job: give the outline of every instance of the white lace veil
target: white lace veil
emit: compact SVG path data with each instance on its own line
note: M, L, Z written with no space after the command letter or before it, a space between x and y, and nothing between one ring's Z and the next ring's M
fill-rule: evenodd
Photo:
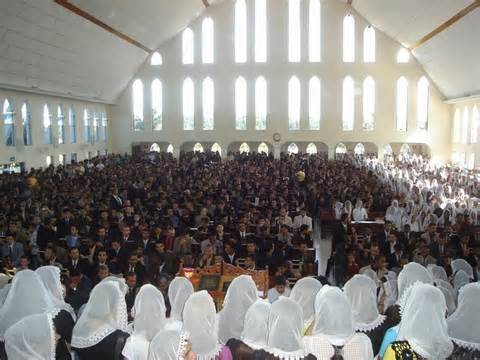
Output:
M268 321L271 305L269 302L262 300L257 300L247 311L245 318L244 325L241 337L242 341L253 349L256 350L265 348L266 346L268 334Z
M7 284L1 289L0 290L0 308L2 307L7 297L11 287L11 283Z
M63 287L61 283L61 273L59 268L55 266L44 266L39 268L35 271L41 279L43 284L51 296L52 301L55 305L55 307L68 311L72 317L75 322L76 316L74 311L70 304L67 304L64 300L64 291Z
M134 320L133 334L138 335L142 335L147 341L151 341L156 334L163 328L166 322L166 308L163 295L157 288L150 284L146 284L141 287L135 299L134 305L132 309L132 316Z
M188 333L182 332L179 330L169 330L163 329L153 339L150 345L149 350L148 360L184 360L185 352L187 350L188 338Z
M124 295L120 289L118 283L111 281L103 281L96 286L92 291L88 302L82 314L73 329L72 342L72 347L79 348L88 348L97 344L116 330L127 331L127 310Z
M299 304L302 309L303 313L303 318L304 328L308 328L312 323L314 319L315 315L314 302L315 304L315 297L322 287L322 284L317 280L311 277L307 277L299 280L297 282L294 286L290 294L290 298Z
M412 286L407 300L402 310L402 319L399 328L397 340L406 340L417 354L428 359L442 360L447 358L453 350L453 345L447 333L447 323L445 318L445 314L447 309L445 299L441 291L433 286L419 282Z
M250 275L241 275L233 280L228 288L223 305L223 308L219 314L218 332L220 341L224 344L231 339L240 339L243 328L245 315L248 309L258 298L256 285Z
M376 291L377 287L373 280L363 275L355 275L345 284L344 289L345 294L350 302L354 320L354 326L356 331L369 331L373 330L379 326L384 322L386 317L378 312Z
M42 313L38 314L30 315L17 322L8 329L5 334L5 350L9 359L16 360L55 360L55 351L56 347L55 340L55 332L51 314Z
M0 290L4 288L8 283L10 279L10 277L3 273L0 273Z
M398 289L397 280L389 280L385 282L384 281L383 286L381 291L385 294L384 305L384 310L388 309L391 306L395 304L398 298Z
M466 272L462 270L459 270L455 273L453 281L455 291L458 293L459 290L464 286L470 283L471 278L470 277Z
M456 301L454 293L449 289L445 288L441 286L437 286L437 287L443 294L444 295L447 306L447 311L448 315L451 315L456 309Z
M102 283L107 282L112 282L118 284L118 286L120 290L123 294L124 296L127 294L128 290L128 286L124 278L111 275L105 278L101 281Z
M351 338L355 334L353 316L351 306L345 294L339 288L326 285L322 287L315 300L315 325L313 331L313 335L321 335L326 337L330 343L336 346L344 346Z
M272 304L269 316L268 327L269 330L268 335L266 351L272 354L282 360L297 360L301 359L306 355L303 349L302 337L303 329L303 316L301 306L291 299L281 296L277 301Z
M407 292L407 291L414 283L418 281L427 284L433 285L433 279L430 273L426 268L419 264L414 262L410 262L404 266L400 273L398 277L397 283L398 287L398 298L397 303L403 302L403 298Z
M434 281L439 280L448 281L448 277L446 272L444 268L440 266L436 265L429 265L428 268L430 271L434 280Z
M459 271L463 270L469 277L470 279L474 279L473 269L472 267L466 260L462 259L456 259L451 261L451 266L453 274L455 274Z
M187 278L181 277L175 277L170 284L168 290L168 296L171 306L170 319L177 321L182 321L182 315L185 304L188 298L194 293L194 289L192 284Z
M4 304L0 309L0 341L2 340L6 330L13 324L27 316L40 313L50 313L55 311L55 307L48 293L38 275L33 270L23 270L14 276L11 286Z
M217 333L216 312L213 300L209 294L205 291L200 291L191 295L187 301L183 313L183 330L190 334L190 340L192 344L192 349L197 355L197 360L213 360L220 352L222 348L218 340Z
M458 306L456 310L447 320L448 328L448 332L453 341L462 348L479 351L480 347L480 283L476 283L468 284L461 288L458 299Z

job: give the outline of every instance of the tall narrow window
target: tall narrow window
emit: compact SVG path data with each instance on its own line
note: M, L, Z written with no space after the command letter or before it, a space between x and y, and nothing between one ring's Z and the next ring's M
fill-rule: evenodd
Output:
M172 144L169 144L167 148L167 153L173 154L174 148Z
M306 149L306 153L309 155L312 155L317 154L317 146L313 143L309 143Z
M242 154L246 153L247 155L250 151L250 146L246 143L245 142L241 144L239 148L239 152Z
M267 61L267 19L266 0L255 0L255 62L259 63L263 63Z
M182 56L183 64L193 64L194 62L194 36L193 32L190 28L186 28L183 32L182 37Z
M342 117L343 131L353 131L354 126L355 108L354 80L348 75L343 82L343 106Z
M471 118L472 116L471 123L471 143L473 144L477 143L478 137L478 132L480 119L480 115L477 107L476 104L473 108Z
M204 148L203 147L200 143L196 143L193 148L194 153L195 152L199 152L202 153L204 152Z
M454 115L453 134L453 142L456 143L460 143L461 139L461 113L460 109L457 108Z
M362 143L358 143L355 147L354 150L354 154L358 156L363 156L365 153L365 148L363 144Z
M266 130L267 120L267 84L265 78L261 76L255 81L255 126L256 130Z
M235 9L235 42L234 46L235 48L235 63L245 63L247 60L247 11L246 4L245 0L236 0Z
M22 116L23 134L24 146L28 146L32 145L32 138L31 117L31 110L29 102L25 102L22 106L21 110Z
M397 80L396 91L396 126L398 131L403 131L403 132L407 131L408 115L408 80L404 77L402 77Z
M376 99L375 82L372 77L368 76L364 81L363 88L363 129L369 131L374 130L375 124L375 115Z
M108 138L108 121L106 113L102 113L102 121L103 135L102 140L105 142L107 142Z
M402 48L398 51L397 56L397 63L408 63L410 59L410 54L408 50L404 48Z
M158 79L154 79L151 84L152 120L152 130L157 131L162 130L163 124L163 90L161 81Z
M70 142L71 144L75 144L77 141L77 126L76 113L74 108L72 107L70 107L69 112L69 124L70 138Z
M267 144L263 142L258 146L258 150L257 148L259 154L263 154L261 153L267 154L269 153L269 149Z
M301 106L301 87L299 79L294 75L290 80L288 84L288 110L289 130L300 130Z
M298 146L294 143L292 143L288 146L287 151L287 153L291 155L294 154L298 154L299 150Z
M363 48L364 62L367 63L374 63L376 60L376 36L374 28L371 26L367 26L364 31L364 35L363 33L364 39L364 50Z
M428 130L429 106L429 83L426 77L422 77L418 82L417 95L418 93L417 106L418 106L417 111L417 123L418 129L423 130Z
M154 52L151 57L151 65L153 66L157 66L162 65L163 61L161 54L158 52Z
M194 84L191 78L185 78L183 85L183 130L194 130L194 125L195 103L195 97Z
M309 62L320 62L321 58L321 9L320 0L310 0L309 9Z
M58 140L58 144L64 144L65 140L65 131L64 114L62 106L59 105L57 108L57 120Z
M44 143L48 145L48 144L52 144L52 116L48 105L46 104L44 105L43 114L43 119L44 139Z
M355 62L355 21L354 17L350 14L349 14L344 17L343 24L343 62Z
M93 112L93 139L94 143L98 143L99 141L99 121L97 112Z
M136 79L132 85L133 101L133 123L134 131L144 131L144 105L143 84L140 79Z
M215 99L215 95L214 84L211 78L207 77L203 82L202 87L203 112L203 130L214 130L214 117Z
M469 121L469 110L466 106L463 111L462 124L462 142L463 144L467 144L468 143L468 139Z
M243 77L239 77L236 81L235 86L235 126L236 130L247 130L247 86L246 81Z
M289 45L288 54L289 62L301 62L301 21L300 0L289 0L289 21L288 25L289 29Z
M214 63L214 26L213 21L210 17L203 19L202 28L202 62L205 64L210 64Z
M221 147L218 143L214 143L212 146L211 151L214 153L218 153L218 155L221 155L222 151Z
M316 75L310 79L309 84L309 130L320 130L321 112L321 85L320 80Z
M83 120L84 118L83 137L84 143L88 143L90 140L90 115L88 110L86 109L84 109L84 115Z
M15 128L14 113L13 108L10 101L7 98L4 102L3 107L4 132L4 138L6 146L15 146Z

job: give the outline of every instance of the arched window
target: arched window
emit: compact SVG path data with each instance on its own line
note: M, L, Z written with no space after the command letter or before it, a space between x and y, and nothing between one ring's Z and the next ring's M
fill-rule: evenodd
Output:
M456 143L460 143L461 141L461 113L460 109L457 108L454 115L454 120L453 125L454 123L453 130L453 142Z
M204 152L204 148L203 147L200 143L196 143L193 148L194 153L195 152L199 152L203 153Z
M258 146L258 153L261 154L261 153L268 154L269 152L269 150L268 145L263 142Z
M428 130L429 106L429 82L424 76L419 80L418 84L417 95L418 93L417 106L417 123L418 129L423 130Z
M300 130L301 105L301 87L299 79L295 75L289 80L288 87L288 106L289 126L289 130Z
M93 139L94 143L98 143L99 139L99 123L98 116L97 112L93 112Z
M57 120L58 140L58 144L64 144L65 140L65 131L64 114L63 109L61 105L60 104L57 108Z
M143 83L140 79L136 79L133 83L132 87L133 99L133 121L134 131L144 131L144 102L143 87Z
M363 33L364 39L364 62L367 63L374 63L376 60L376 38L375 29L371 26L367 26L364 31L364 35Z
M301 62L301 21L300 0L289 0L289 18L288 22L289 34L289 47L288 54L289 62Z
M336 147L335 152L335 154L345 154L347 153L347 149L345 145L343 143L339 143Z
M292 143L288 146L287 151L289 155L295 154L298 154L299 150L298 146L294 143Z
M317 152L317 147L314 143L310 143L310 145L309 143L306 149L306 153L309 155L313 155L317 154L318 150Z
M385 156L392 156L393 154L393 150L390 144L386 144L384 147L384 152Z
M58 155L59 163L60 165L64 165L65 161L65 155L61 154Z
M218 153L220 156L222 152L221 146L217 143L214 143L212 146L211 151L215 153Z
M246 4L245 0L236 0L235 7L235 63L245 63L247 60L247 11Z
M174 148L172 144L169 144L167 148L167 153L173 154Z
M32 145L32 136L31 131L32 133L31 124L31 108L29 103L25 102L22 106L21 110L22 116L23 133L24 145L28 146Z
M52 165L53 161L53 160L52 156L46 156L46 166L48 167Z
M203 110L203 130L214 130L214 117L215 97L214 84L211 78L208 77L204 79L202 86Z
M462 142L463 144L467 144L468 143L468 139L469 121L469 110L466 106L463 111L462 126Z
M375 124L375 115L376 99L375 82L372 77L368 76L364 81L363 88L363 129L369 131L374 130Z
M321 84L320 80L316 75L310 79L309 84L309 130L320 130L321 112Z
M83 116L84 122L84 126L83 137L84 143L88 143L90 140L90 116L89 112L85 107L84 112L84 118Z
M403 132L407 131L408 115L408 82L406 78L402 76L402 77L397 80L396 91L396 118L397 130Z
M343 131L353 131L354 126L355 108L354 80L348 75L343 82L343 106L342 117Z
M473 108L472 112L471 129L471 143L473 144L477 143L478 135L478 131L480 120L480 115L477 107L476 104Z
M255 0L255 62L259 63L263 63L267 61L267 15L266 0Z
M214 64L214 26L213 21L209 16L203 20L202 27L202 62L205 64Z
M247 130L247 86L246 81L243 77L239 77L236 81L235 86L235 126L236 130Z
M344 17L343 24L343 62L355 62L355 21L354 17L350 14L349 14Z
M244 142L240 145L239 152L242 154L246 153L247 155L250 151L250 148L248 144Z
M43 119L44 139L44 143L48 145L48 144L52 144L52 128L51 130L52 124L52 117L49 106L46 104L44 105L43 114Z
M404 48L402 48L398 51L397 56L397 63L408 63L410 59L410 54L408 50Z
M411 152L410 146L407 144L403 144L400 149L400 154L405 155L409 155Z
M358 156L361 156L365 154L365 148L363 144L362 143L358 143L355 147L354 150L354 154Z
M108 121L106 113L104 113L106 112L102 113L102 122L103 134L102 139L105 143L108 139Z
M190 28L186 28L183 32L182 37L182 60L183 64L194 64L194 36L193 32Z
M150 152L155 152L159 153L160 151L160 147L157 143L153 143L150 148Z
M3 107L4 132L4 138L6 146L15 146L15 119L14 121L15 116L13 108L10 101L7 98L4 102Z
M266 130L267 118L267 84L264 78L261 76L255 81L255 120L256 118L255 124L256 130Z
M70 143L74 145L77 141L77 125L76 114L75 110L72 105L69 109L69 123L70 139Z
M161 54L158 52L154 52L151 57L151 61L150 61L152 66L158 66L163 64L163 60Z
M321 58L321 7L320 0L310 0L309 7L309 62L320 62Z
M183 85L183 130L194 130L194 125L195 103L195 97L194 84L191 78L185 78Z
M163 89L162 82L158 79L154 79L151 84L152 120L152 130L157 131L162 130L163 126Z

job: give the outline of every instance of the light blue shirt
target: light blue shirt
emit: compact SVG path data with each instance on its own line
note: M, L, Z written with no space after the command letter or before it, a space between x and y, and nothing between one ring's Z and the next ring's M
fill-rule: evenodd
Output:
M378 355L382 357L383 358L387 349L390 344L396 341L398 334L399 326L395 326L387 330L384 336L379 353Z

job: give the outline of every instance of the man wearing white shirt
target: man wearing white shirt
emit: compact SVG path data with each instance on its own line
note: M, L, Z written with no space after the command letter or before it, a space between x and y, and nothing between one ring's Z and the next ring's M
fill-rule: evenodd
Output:
M269 303L274 303L281 296L289 297L291 292L291 289L287 286L286 282L285 277L281 276L277 276L276 278L275 276L275 286L269 290L267 295Z
M308 231L312 231L312 218L308 216L307 217L306 210L301 208L300 215L295 216L293 226L294 229L298 229L302 226L300 225L307 225L308 227Z

